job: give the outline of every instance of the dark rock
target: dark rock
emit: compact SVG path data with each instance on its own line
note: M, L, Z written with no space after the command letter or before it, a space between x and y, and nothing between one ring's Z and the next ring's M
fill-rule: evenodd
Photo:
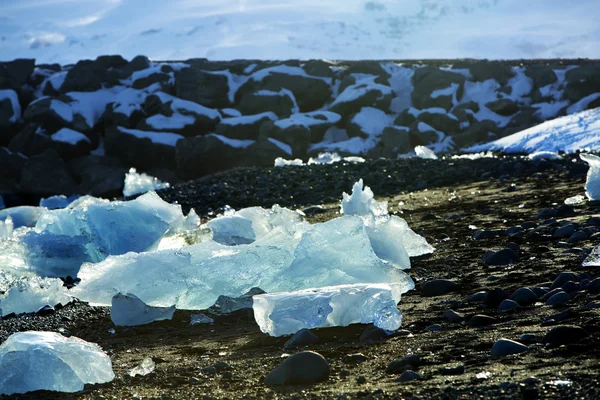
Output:
M411 354L402 358L391 361L386 368L386 373L395 373L393 374L401 373L407 370L411 370L419 368L421 364L421 360L419 356L415 354Z
M490 120L483 120L472 123L464 132L453 136L453 140L458 147L466 147L477 143L489 141L496 137L496 133L500 131L496 123Z
M488 294L484 291L480 291L480 292L475 293L466 298L466 301L469 302L484 302L486 299Z
M146 88L151 85L158 83L164 85L168 84L168 82L172 77L168 74L160 72L156 72L144 77L137 79L131 84L134 89L142 89Z
M493 346L491 350L491 357L495 358L500 357L526 352L530 349L528 347L518 342L503 338L496 341Z
M22 168L24 167L27 158L11 151L4 147L0 147L0 181L3 181L17 183L20 177ZM6 205L8 206L8 202Z
M572 244L574 243L578 243L589 239L589 234L584 231L576 231L578 232L574 232L569 238L567 242Z
M321 77L333 78L334 74L331 68L336 65L327 61L321 60L309 60L302 65L302 69L307 72L308 75L316 76Z
M120 55L102 55L97 57L94 63L97 67L105 70L113 68L119 68L124 67L129 63Z
M21 117L20 113L16 115L17 110L13 110L13 104L11 100L7 98L0 101L0 130L6 130L10 126L18 122ZM18 99L18 95L15 91L14 94Z
M275 369L268 374L264 381L265 385L287 385L310 384L320 382L328 379L330 372L329 364L323 356L315 352L308 351L295 354L289 357L285 360Z
M532 79L534 83L534 87L540 88L553 83L557 81L557 77L553 69L548 65L528 65L525 71L525 75Z
M550 297L546 302L547 305L558 305L565 304L570 301L570 296L565 292L561 290Z
M45 305L43 306L35 312L35 314L41 316L45 316L55 314L55 309L53 306L49 305Z
M286 158L290 158L292 155L291 146L272 138L259 137L259 139L251 145L246 148L247 153L244 162L249 165L253 165L267 167L272 166L275 159L279 157Z
M433 324L423 329L424 331L435 332L440 331L442 328L442 326L438 324Z
M490 266L499 266L512 264L518 262L519 258L516 252L508 248L492 253L487 253L484 259L484 264Z
M551 289L559 288L567 282L570 281L574 281L578 282L580 277L576 274L572 272L564 271L566 272L561 272L555 279L552 284Z
M92 155L74 159L68 162L68 168L72 174L79 183L79 193L88 193L94 196L109 198L122 195L125 175L127 170L117 159L107 156L98 156Z
M556 216L556 210L549 208L548 208L540 211L536 216L537 219L544 219L551 218Z
M12 152L19 153L29 157L40 153L52 147L52 141L49 135L45 131L45 130L36 124L28 124L10 140L8 147Z
M216 133L232 139L249 140L254 140L258 139L261 127L264 122L272 121L275 119L275 115L271 113L263 113L251 116L223 118L216 128Z
M459 289L460 285L454 281L443 279L438 279L429 281L423 284L421 291L421 296L426 297L433 297L443 295Z
M567 293L571 293L577 290L578 290L579 286L576 282L572 281L569 281L562 285L561 289Z
M526 221L521 224L521 226L525 229L529 229L536 228L538 226L537 223L536 223L532 221Z
M290 96L292 93L284 93L269 91L258 94L258 92L252 93L248 93L242 97L237 107L244 115L250 115L259 114L265 112L273 112L281 118L287 118L292 114L294 107L294 99Z
M192 101L210 108L226 108L232 105L228 98L229 89L228 79L225 75L215 74L203 71L197 68L192 67L190 68L184 68L177 72L175 76L175 90L176 96L185 100Z
M346 88L346 90L366 89L366 91L361 95L349 101L335 103L330 106L330 111L340 114L343 118L347 118L358 112L364 107L374 107L386 111L389 107L392 98L391 89L385 91L386 94L376 86L365 84L359 84ZM344 93L343 91L340 95L341 97Z
M556 210L556 217L560 218L571 217L575 216L576 214L572 206L565 204L561 204Z
M500 99L495 101L487 103L484 105L492 111L502 116L510 116L514 114L520 110L520 108L518 104L512 100L508 99Z
M456 312L455 311L450 309L451 310L447 310L443 315L444 316L442 317L450 322L458 322L463 321L465 317L461 314Z
M465 369L464 365L457 365L459 366L451 367L444 367L439 369L439 372L443 375L460 375L464 374L465 370Z
M35 59L16 59L8 62L0 62L0 89L12 89L20 92L21 87L26 84L33 72L35 67Z
M599 294L600 292L600 278L595 278L588 284L587 289L590 293L595 294Z
M260 125L259 137L264 139L271 138L287 144L291 146L292 151L292 155L284 155L285 158L305 158L307 154L308 149L311 139L311 132L309 128L301 125L294 125L283 129L278 127L271 120L266 120ZM271 158L267 164L273 162Z
M507 84L508 82L515 74L510 65L496 62L491 62L487 60L482 60L468 66L471 74L471 78L473 81L480 82L490 79L494 79L503 86Z
M467 323L468 326L473 327L483 327L491 325L495 323L496 323L496 319L486 315L478 314L473 316L472 316Z
M343 361L346 363L359 364L364 362L368 360L368 357L361 353L354 353L356 354L351 354L343 356Z
M591 94L600 92L600 67L595 64L587 64L569 70L566 72L565 77L567 84L564 91L565 97L571 101L577 101Z
M304 346L316 343L320 340L318 337L308 329L304 328L294 334L284 345L285 349Z
M58 193L69 195L77 192L77 187L73 178L67 170L64 162L54 150L47 150L44 152L27 159L21 173L21 178L19 184L21 191L28 193L39 195L52 195Z
M397 126L409 127L416 121L416 117L407 109L403 110L395 120L394 123Z
M514 309L519 308L520 304L515 301L507 299L506 299L502 301L498 307L498 310L501 311L505 311Z
M76 91L90 92L98 90L102 88L102 82L105 80L106 70L102 68L93 61L89 60L81 60L68 71L63 84L60 89L60 93L66 93Z
M411 381L421 379L421 376L419 374L415 372L410 370L407 370L403 372L402 373L398 378L394 379L394 382L397 382L402 383Z
M364 344L379 342L389 337L388 333L384 330L373 325L370 325L364 330L359 339L360 343L366 343Z
M435 129L450 135L459 132L460 128L460 122L456 119L446 114L438 113L431 113L426 111L419 114L417 121L426 123Z
M415 69L412 79L414 89L411 95L413 104L416 108L421 109L438 106L447 106L443 108L449 109L452 104L440 104L439 100L431 98L431 93L435 90L448 88L453 84L459 84L459 92L462 92L462 87L466 78L461 74L444 70L431 66L427 66ZM459 94L458 98L462 97Z
M588 332L581 327L573 325L561 325L563 326L558 326L550 330L544 337L543 342L548 346L552 347L556 347L567 344L574 343L588 336Z
M522 306L528 306L534 304L538 300L538 296L531 289L527 287L517 289L511 296L510 299L516 302Z
M60 114L56 112L56 106L68 110L72 110L67 97L62 97L58 99L46 98L31 103L25 110L23 117L26 122L35 123L40 125L50 131L56 131L64 127L70 128L79 132L87 132L93 128L88 125L86 120L80 114L74 113L67 115ZM64 116L71 117L71 119L65 119Z
M383 131L382 135L381 140L385 149L389 150L391 154L403 154L408 152L412 150L412 147L410 143L410 135L409 130L396 126L392 127L386 127Z

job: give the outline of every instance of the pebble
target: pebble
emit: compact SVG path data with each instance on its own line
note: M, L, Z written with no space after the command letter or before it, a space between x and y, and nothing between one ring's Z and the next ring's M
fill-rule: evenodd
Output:
M585 309L596 309L600 308L600 301L593 301L587 304L586 303Z
M499 288L495 288L488 293L484 302L485 307L490 308L497 308L501 302L509 297L507 293L503 289Z
M424 327L424 331L428 331L433 332L440 331L442 328L442 326L438 324L434 324L429 326L425 328Z
M492 317L485 315L478 314L471 317L469 321L467 323L468 326L473 327L483 327L491 325L495 323L496 319Z
M496 266L500 266L512 264L517 262L519 258L516 252L508 247L504 249L497 252L489 252L485 255L483 260L485 265Z
M515 309L520 307L519 303L516 302L512 300L506 299L502 301L498 307L498 310L501 311L505 311Z
M433 297L443 295L456 290L461 286L459 284L453 281L445 279L437 279L426 282L422 287L421 292L421 296L426 297Z
M556 210L549 208L541 210L536 216L536 219L544 219L551 218L556 216Z
M513 354L517 354L525 352L529 350L527 346L521 343L508 339L503 338L496 341L493 346L491 350L491 356L495 358L497 357L501 357Z
M571 317L573 313L571 308L561 312L550 316L545 319L544 322L548 324L557 322L562 321Z
M522 306L528 306L534 304L538 300L538 296L529 287L523 287L518 289L510 296L510 300L512 300Z
M366 377L361 375L360 377L359 375L356 379L357 384L365 384L367 381Z
M473 233L473 239L478 240L494 238L498 236L502 236L506 234L504 230L478 230Z
M415 354L411 354L399 359L394 360L390 362L386 368L386 373L392 373L397 374L409 370L413 370L418 369L421 364L421 360L419 356Z
M561 290L555 294L550 297L546 302L547 305L554 305L565 304L570 300L570 296L565 292Z
M447 310L443 315L443 318L450 322L459 322L464 320L465 318L462 314L458 313L453 310L449 309L451 310Z
M578 231L574 232L570 237L569 236L568 243L578 243L589 239L589 234L584 231Z
M556 209L556 217L562 218L575 216L576 214L573 207L571 205L563 204Z
M557 288L562 286L562 285L568 281L579 281L579 279L578 275L572 272L561 272L555 279L551 285L551 289Z
M469 302L484 302L487 296L487 292L483 291L481 291L476 293L475 293L466 298L466 301Z
M600 292L600 278L596 278L592 280L591 280L587 286L587 289L590 293L595 294L599 294Z
M559 287L547 292L547 293L542 296L541 300L545 302L546 301L555 294L562 291L563 290Z
M520 336L519 341L524 342L535 342L537 339L538 341L538 336L534 334L524 334Z
M536 296L539 298L543 297L544 295L548 293L548 290L544 288L540 287L536 287L531 290L536 294Z
M309 384L323 381L328 379L330 372L330 367L328 361L321 355L315 352L307 351L290 356L276 368L268 374L264 381L265 385L284 385Z
M55 314L55 309L53 306L49 305L45 305L43 306L35 312L36 315L45 316Z
M554 232L553 237L558 238L567 238L574 234L575 230L575 228L572 224L568 224L559 228Z
M521 224L521 226L525 229L530 229L535 228L539 225L538 224L532 221L526 221Z
M297 347L300 347L316 343L320 340L310 329L304 328L294 334L288 341L286 341L283 347L286 349Z
M398 378L394 379L394 382L397 382L402 383L411 381L421 379L421 376L417 373L413 371L409 370L407 370L402 373Z
M545 336L543 340L543 343L550 347L555 347L576 342L588 336L588 332L581 327L573 325L561 325L563 326L558 326L550 330Z
M358 364L364 362L368 360L368 357L361 353L355 353L353 354L347 355L343 357L343 361L347 363L351 363Z
M373 325L370 325L364 330L359 339L360 343L365 343L365 344L377 342L381 341L389 337L388 333L384 330Z
M578 290L579 286L576 282L572 281L569 281L562 285L561 289L566 292L569 293L571 293L577 290Z

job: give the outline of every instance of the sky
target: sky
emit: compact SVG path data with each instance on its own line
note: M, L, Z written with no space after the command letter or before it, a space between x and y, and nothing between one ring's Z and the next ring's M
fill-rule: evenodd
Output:
M81 59L93 59L102 54L120 54L129 60L140 53L156 60L181 60L198 57L220 60L242 58L265 59L384 59L471 58L506 59L533 58L600 58L600 0L590 0L293 0L285 1L265 0L0 0L0 60L7 61L16 58L36 58L38 63L73 63Z

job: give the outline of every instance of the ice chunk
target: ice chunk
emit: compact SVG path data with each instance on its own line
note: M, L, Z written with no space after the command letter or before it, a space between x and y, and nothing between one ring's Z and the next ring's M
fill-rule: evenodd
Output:
M585 201L585 197L581 195L576 195L565 199L564 203L568 205L574 205L579 204Z
M266 294L254 296L254 311L255 319L262 331L273 336L278 336L295 333L301 329L306 328L310 329L315 328L337 326L345 326L356 323L372 323L379 328L391 331L398 329L402 321L402 315L396 306L400 299L401 294L413 288L415 284L407 283L395 287L385 284L361 284L324 287L290 292Z
M8 216L4 221L0 221L0 239L3 238L7 238L11 236L13 232L14 228L14 224L12 218L13 217Z
M17 207L13 207L2 210L0 210L0 221L4 221L9 215L12 219L14 224L14 228L18 228L24 226L29 227L33 227L37 222L39 218L46 210L45 208L30 206L19 206Z
M586 195L591 201L600 200L600 157L592 154L583 153L579 155L581 159L589 164L589 169L587 173L587 178L585 186L586 191Z
M200 313L198 314L193 314L191 315L190 326L193 326L203 324L212 324L214 323L214 319L204 314Z
M41 199L39 206L44 207L50 210L56 209L60 209L65 208L70 205L73 201L77 200L80 196L76 195L70 196L68 197L64 195L57 195Z
M365 187L362 179L361 179L353 185L351 196L344 192L341 207L341 212L346 215L350 215L367 216L371 215L375 217L385 216L388 214L387 203L385 202L378 202L374 200L374 195L371 189L367 186Z
M175 311L175 307L151 307L147 305L136 296L130 293L125 294L119 293L112 298L112 305L110 311L111 319L116 326L131 326L148 324L155 321L164 320L171 320Z
M126 198L138 194L142 194L152 190L158 190L170 187L169 183L160 181L158 178L142 173L137 173L136 168L131 168L125 176L123 194Z
M115 377L110 359L97 344L88 342L73 336L68 338L53 332L45 332L29 331L12 334L0 347L0 394L22 393L38 390L48 390L64 392L75 392L83 390L85 384L105 383L112 381Z
M416 154L417 157L424 159L438 159L437 155L430 149L424 146L416 146L414 150Z
M144 358L141 364L128 371L128 375L132 377L134 377L138 375L143 376L150 374L150 373L154 372L155 368L155 362L149 357L145 357L147 358Z
M34 312L46 305L56 306L58 304L65 305L71 301L71 297L68 292L67 288L63 286L63 282L59 279L53 278L42 278L34 276L32 277L22 277L13 282L9 283L10 288L5 295L0 296L0 315L4 316L13 313L17 314Z
M254 295L264 294L265 292L261 289L257 287L254 287L240 297L233 298L233 297L223 295L219 296L213 307L221 313L226 314L234 312L243 309L248 309L253 307L253 301L252 299Z
M582 264L584 267L588 267L592 266L596 267L600 266L600 245L596 247L592 250L592 251L584 260Z

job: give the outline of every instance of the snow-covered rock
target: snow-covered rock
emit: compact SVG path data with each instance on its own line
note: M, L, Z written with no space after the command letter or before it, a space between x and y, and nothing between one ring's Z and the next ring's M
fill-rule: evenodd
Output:
M77 392L84 389L84 385L111 382L115 377L110 359L97 344L88 342L73 336L68 338L53 332L29 331L12 334L0 347L0 393L8 395L39 390L47 390L63 392Z

